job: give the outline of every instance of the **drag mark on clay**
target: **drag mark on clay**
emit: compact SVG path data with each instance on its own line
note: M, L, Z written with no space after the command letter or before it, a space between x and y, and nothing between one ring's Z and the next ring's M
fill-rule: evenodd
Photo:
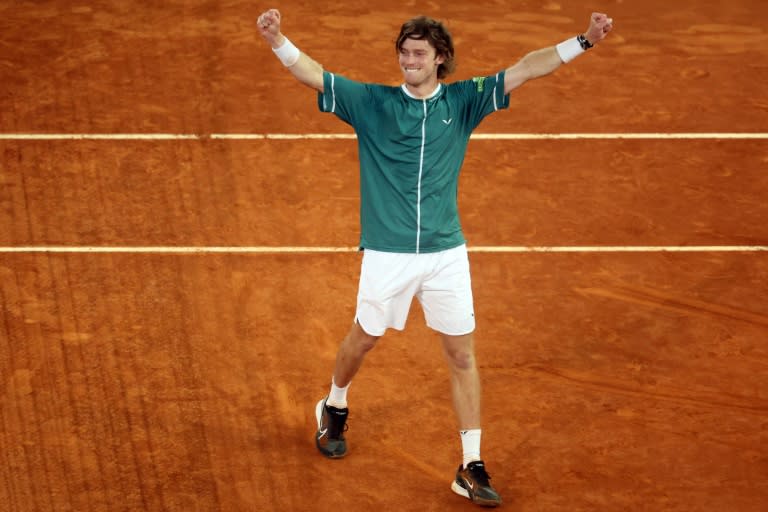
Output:
M707 393L705 397L702 391L699 396L684 395L684 390L675 391L670 389L665 390L655 385L652 390L647 386L635 386L615 380L595 378L593 374L571 370L564 368L557 368L541 365L527 365L522 369L567 380L582 387L603 391L607 390L626 395L650 398L686 405L701 406L718 409L731 410L762 415L768 414L768 402L755 397L747 397L724 393Z
M582 296L589 295L620 300L633 303L689 314L708 316L714 315L762 326L768 326L768 316L744 310L686 297L681 297L657 290L643 287L618 287L612 289L587 287L585 288L575 288L574 291Z
M397 455L406 460L410 464L420 470L425 474L432 476L436 481L443 482L445 479L445 472L432 465L426 463L422 460L410 453L397 446L391 446L389 449Z

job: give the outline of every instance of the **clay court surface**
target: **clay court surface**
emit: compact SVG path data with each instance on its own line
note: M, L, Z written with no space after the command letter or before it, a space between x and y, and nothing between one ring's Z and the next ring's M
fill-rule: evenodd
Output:
M508 511L679 511L756 512L768 509L768 93L768 8L762 0L605 1L591 5L550 1L468 2L285 2L275 5L233 1L103 2L0 2L0 473L0 511L472 511L473 505L448 490L461 454L438 337L426 328L416 302L404 332L390 331L367 359L350 390L349 456L327 461L314 449L314 404L328 389L336 347L353 319L359 267L357 148L348 126L317 110L315 92L295 83L255 32L255 18L268 7L281 8L285 34L326 68L358 80L398 84L401 77L392 44L402 21L423 12L445 21L455 38L459 66L453 80L497 72L529 52L584 31L591 10L603 10L615 19L615 30L603 44L547 78L527 84L512 94L510 109L487 117L470 144L460 184L460 209L470 247L477 321L477 352L483 384L483 456ZM562 134L608 134L567 140Z

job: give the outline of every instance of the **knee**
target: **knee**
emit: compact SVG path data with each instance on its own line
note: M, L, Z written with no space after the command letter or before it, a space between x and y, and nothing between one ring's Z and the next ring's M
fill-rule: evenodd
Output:
M461 370L468 370L474 368L475 364L475 358L472 349L460 348L453 350L446 350L446 357L448 362L454 369Z
M368 352L374 348L377 342L380 337L371 335L367 333L357 326L347 335L346 343L356 351L363 354Z
M355 341L355 345L361 353L366 353L373 349L378 341L378 337L366 336Z
M474 343L472 333L466 335L454 336L442 335L443 348L446 359L452 370L470 370L474 369L476 364L474 350Z

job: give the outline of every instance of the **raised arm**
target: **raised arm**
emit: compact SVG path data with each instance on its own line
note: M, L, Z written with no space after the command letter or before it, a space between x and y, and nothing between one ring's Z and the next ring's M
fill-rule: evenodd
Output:
M529 80L544 76L553 72L562 64L568 62L602 40L612 28L613 20L603 13L593 13L590 18L590 23L586 32L580 36L564 41L556 46L548 47L534 51L526 55L515 64L507 69L505 75L505 94Z
M278 57L294 76L300 82L318 91L323 92L323 67L303 52L299 51L280 31L281 15L277 9L270 9L259 16L257 23L260 34L270 45Z

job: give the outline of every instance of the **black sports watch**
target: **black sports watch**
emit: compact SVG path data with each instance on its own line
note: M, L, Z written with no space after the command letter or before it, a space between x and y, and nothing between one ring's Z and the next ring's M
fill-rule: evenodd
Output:
M577 40L583 50L588 50L588 49L593 47L593 44L588 41L584 34L581 34L577 36Z

